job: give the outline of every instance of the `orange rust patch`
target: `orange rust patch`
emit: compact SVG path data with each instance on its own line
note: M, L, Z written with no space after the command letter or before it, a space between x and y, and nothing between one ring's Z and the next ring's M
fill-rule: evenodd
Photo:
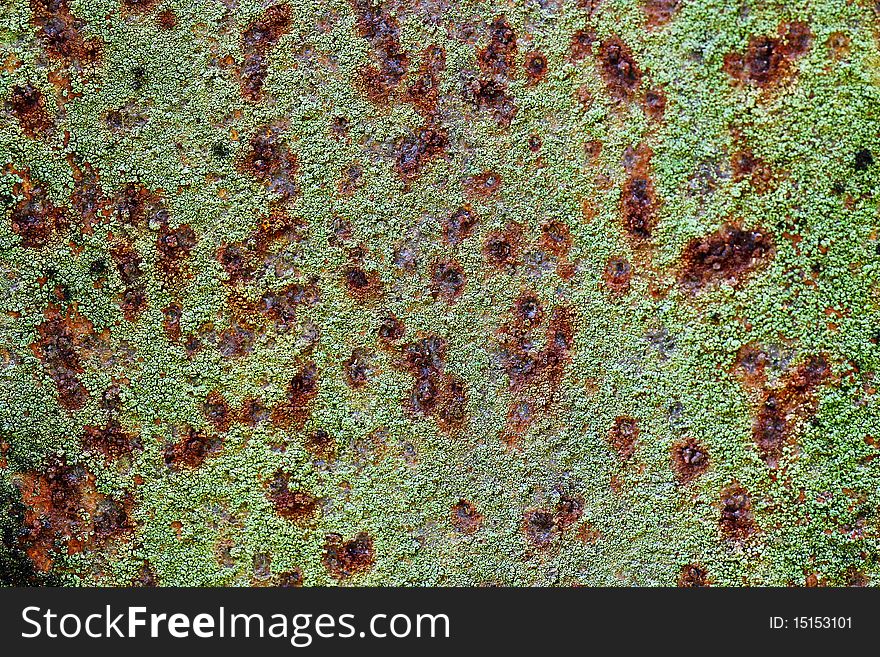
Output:
M719 523L722 533L726 538L734 540L742 540L748 538L756 532L756 528L753 516L751 496L743 485L733 484L722 491L720 499L721 503L721 514Z
M267 495L276 513L280 516L299 524L305 523L314 518L318 511L319 500L313 495L303 490L290 490L290 474L278 469L267 485Z
M477 58L478 64L485 74L492 75L508 76L514 69L517 51L516 34L504 16L497 16L489 26L489 42L486 47L478 51Z
M639 428L637 419L628 416L618 416L615 420L608 434L608 442L618 454L622 461L628 462L635 452L636 446L639 435Z
M678 10L681 4L681 0L641 0L641 5L647 20L646 24L649 30L653 30L666 24L670 21Z
M173 470L180 470L186 468L197 468L209 457L220 451L223 446L222 438L212 436L188 426L183 429L182 434L178 442L167 445L164 451L164 463Z
M709 468L709 452L691 437L683 441L675 443L672 447L672 456L673 468L680 483L685 484L692 481L704 473Z
M355 298L362 301L381 297L383 289L382 282L377 271L373 271L367 272L357 266L348 266L343 273L343 281L348 292Z
M19 236L22 246L26 248L40 248L47 245L59 234L67 230L71 223L67 212L64 208L55 206L49 197L45 185L31 179L27 171L12 171L22 179L13 185L13 194L22 198L14 207L10 215L11 226L14 233Z
M426 116L432 116L436 114L438 106L440 78L446 67L446 51L440 46L432 44L423 51L420 66L415 78L407 88L406 100L414 105L419 112Z
M233 416L229 405L223 396L219 391L214 390L208 394L202 406L202 410L206 420L218 431L222 433L228 431L232 421Z
M502 183L502 177L490 169L479 174L466 178L464 182L465 193L471 196L486 198L496 194Z
M71 13L67 0L29 0L37 33L50 57L61 60L68 64L90 64L96 62L101 55L102 47L100 42L93 38L85 39L82 33L83 23Z
M375 5L369 0L350 0L357 18L356 27L359 35L370 43L378 65L368 65L359 72L360 84L371 101L378 103L386 102L406 75L408 64L408 55L401 50L399 21L382 5Z
M418 175L430 161L439 157L444 153L448 144L448 135L442 126L430 122L426 125L419 128L413 133L398 139L395 150L395 169L403 181L410 181Z
M311 413L311 404L318 392L318 372L314 363L308 363L295 375L288 384L285 398L274 407L271 412L271 421L277 426L282 428L291 427L299 428L303 425Z
M657 223L657 213L659 204L652 179L650 162L653 155L651 149L641 143L636 149L628 148L624 155L624 164L628 174L621 193L621 211L623 227L629 237L639 244L651 238Z
M687 564L681 568L676 586L685 588L700 587L708 587L710 584L707 570L698 564Z
M518 264L522 248L523 236L522 226L515 222L510 222L503 231L494 231L485 238L482 251L485 259L493 267L504 270L511 270Z
M612 256L608 261L603 272L603 280L605 288L614 296L619 296L625 294L629 289L632 276L632 266L628 260L622 256Z
M25 135L34 138L46 134L52 126L52 121L47 111L44 94L28 82L28 84L13 86L11 96L11 111L18 121Z
M37 339L30 346L33 353L43 364L49 376L55 384L58 392L59 403L68 410L76 410L83 407L90 394L78 377L83 371L80 353L85 349L88 338L94 335L94 328L91 322L82 316L72 307L63 315L59 306L49 305L44 312L44 321L36 327Z
M601 43L597 54L601 72L612 98L619 101L626 101L632 98L641 84L642 73L631 51L619 37L612 37Z

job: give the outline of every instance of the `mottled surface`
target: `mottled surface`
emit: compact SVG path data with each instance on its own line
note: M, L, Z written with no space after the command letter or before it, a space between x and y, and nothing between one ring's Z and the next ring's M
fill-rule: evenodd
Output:
M137 585L864 585L878 579L880 289L877 202L880 143L880 10L865 0L780 3L683 0L519 0L497 4L437 0L290 0L0 0L0 580L8 584Z

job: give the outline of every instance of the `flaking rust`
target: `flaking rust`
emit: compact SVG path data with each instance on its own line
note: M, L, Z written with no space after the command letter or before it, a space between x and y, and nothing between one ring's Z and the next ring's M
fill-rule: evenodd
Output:
M880 12L872 3L820 0L805 8L748 1L736 12L704 3L670 0L475 3L386 0L209 2L11 0L0 16L0 576L3 584L182 586L547 585L873 585L878 579L880 297L878 207Z

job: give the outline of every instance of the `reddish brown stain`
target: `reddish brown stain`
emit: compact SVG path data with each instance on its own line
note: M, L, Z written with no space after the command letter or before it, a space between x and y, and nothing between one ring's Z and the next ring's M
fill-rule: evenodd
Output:
M403 323L393 314L388 313L382 320L377 331L377 335L379 340L384 343L391 343L396 341L403 337L406 329Z
M686 246L681 257L682 265L678 279L683 286L692 290L697 290L717 281L726 281L736 284L773 254L773 245L770 235L761 228L744 229L734 224L727 224L715 232L704 237L691 240Z
M622 461L627 462L634 455L639 435L639 428L637 419L627 416L618 416L615 420L608 434L608 441L611 446L618 454Z
M756 193L763 194L772 189L775 181L775 176L772 167L764 160L755 156L751 149L745 148L734 153L731 157L731 167L734 181L749 180Z
M486 236L482 249L483 255L488 264L498 269L510 271L517 266L521 254L523 241L523 231L521 225L515 222L510 222L503 231L493 231Z
M667 100L665 92L660 87L646 91L644 99L644 106L646 114L655 121L661 121L664 116L667 104Z
M255 103L263 98L263 87L268 71L268 54L284 34L289 33L291 26L291 8L285 4L277 4L267 8L262 15L251 23L241 35L241 47L243 58L240 72L242 96Z
M318 513L319 501L314 495L299 489L291 490L290 485L291 475L279 469L275 473L267 485L267 495L276 513L280 516L299 524L305 523L313 519Z
M167 9L160 12L157 16L157 22L160 28L167 31L175 28L179 22L177 16L173 10Z
M121 5L123 10L132 13L137 13L139 14L148 13L154 9L159 4L160 0L121 0Z
M554 516L550 511L540 509L538 510L530 510L525 513L523 519L524 532L527 538L535 547L542 548L547 547L557 535L559 531L555 521Z
M13 86L10 99L12 112L18 121L25 135L35 138L46 134L52 126L52 121L47 111L45 97L43 93L28 82L28 84Z
M571 496L566 494L562 494L559 501L556 506L554 517L554 521L556 526L560 532L564 532L579 521L583 515L584 505L584 499L580 496Z
M18 235L22 246L26 248L40 248L47 245L59 234L67 230L71 223L68 214L64 208L58 207L51 201L44 185L31 179L26 171L22 172L16 171L21 180L13 185L13 194L21 198L10 213L10 221L13 232Z
M364 348L355 348L352 352L351 356L343 362L343 370L346 382L351 388L356 389L364 387L368 382L374 372L373 361L373 354Z
M446 54L445 49L433 43L423 51L419 68L414 79L407 87L406 100L414 105L417 110L425 116L434 116L438 109L438 105L441 77L446 68Z
M29 0L37 33L50 57L61 60L67 64L81 65L94 63L99 59L102 49L101 43L94 38L86 39L82 34L83 23L72 14L67 0Z
M202 411L207 421L219 432L226 432L230 427L233 417L229 404L219 391L214 390L208 394L202 406Z
M479 513L474 504L461 498L457 503L452 506L451 515L451 522L456 532L465 535L470 535L476 533L482 526L484 520L483 515Z
M443 219L442 224L443 237L449 245L455 247L461 244L466 238L470 237L477 224L477 217L472 208L468 204L457 208Z
M277 241L292 243L301 241L304 224L300 219L293 217L282 209L273 209L270 213L260 219L258 227L243 242L226 243L219 245L215 258L227 274L227 283L233 285L252 279L260 268L268 267L267 258L270 247ZM303 287L303 294L307 297L318 292L314 285ZM283 292L269 292L266 294L284 297L289 293ZM264 313L274 316L274 312L269 308L263 308ZM268 298L269 303L273 300Z
M181 273L181 266L183 262L190 254L197 244L197 237L193 228L186 223L173 228L166 224L162 224L156 239L156 246L158 258L156 264L159 271L167 277L172 277Z
M110 201L104 195L100 183L98 172L88 162L78 166L71 156L69 161L74 181L74 187L70 198L72 207L79 216L84 232L91 232L93 225L105 216Z
M548 73L548 62L546 57L543 53L536 51L532 51L525 54L524 67L529 85L535 85L544 79Z
M621 193L621 211L623 228L629 237L637 243L641 243L651 238L658 222L657 216L659 204L651 174L651 161L653 153L647 146L640 144L636 149L628 148L624 155L624 163L628 174Z
M534 293L528 292L524 292L516 299L512 312L514 319L528 329L534 328L542 323L544 316L544 310L538 298Z
M466 78L464 82L464 95L467 101L479 111L487 111L499 127L508 128L519 111L514 98L509 92L507 83L501 80L493 79Z
M164 462L171 469L177 471L187 468L191 469L199 467L209 457L222 450L223 442L221 438L210 436L203 432L188 426L183 429L177 442L166 445L164 452Z
M175 343L179 342L181 335L181 330L180 321L182 317L183 309L182 305L178 302L172 302L162 310L163 316L163 328L169 341Z
M335 439L325 429L318 429L310 434L305 442L305 447L310 453L319 458L326 461L330 461L334 459L336 454L337 448Z
M340 534L334 533L327 535L325 542L322 563L330 575L336 579L343 580L371 569L375 561L375 557L373 539L365 532L361 532L351 539L346 541Z
M730 53L725 56L723 68L734 80L743 83L750 83L762 88L771 86L790 76L793 71L793 61L805 53L809 48L813 38L808 25L798 22L779 25L777 37L765 36L751 37L744 53Z
M284 428L289 427L301 427L311 413L311 405L318 392L318 371L314 363L307 363L291 380L287 387L285 398L274 407L271 412L271 419L274 425Z
M597 53L601 73L604 79L609 92L614 99L622 101L629 100L634 96L641 83L642 73L634 58L632 51L617 37L613 37L601 43Z
M275 576L274 585L279 588L296 588L304 586L304 576L302 570L298 569L279 573Z
M641 0L641 5L646 17L646 24L649 30L657 29L670 22L679 9L681 4L681 0Z
M95 451L103 455L107 461L115 460L132 453L136 442L136 437L124 429L118 420L111 418L104 427L88 425L84 426L83 443L88 450Z
M402 367L416 378L408 400L408 408L413 413L434 418L442 430L448 433L455 433L463 427L467 420L467 393L463 379L445 371L446 340L432 335L402 346Z
M112 213L114 218L124 224L134 227L144 227L151 222L167 223L168 213L163 204L160 195L137 183L129 183L117 192L111 202Z
M541 246L547 251L558 257L563 257L567 256L571 248L573 242L569 226L564 222L560 220L552 220L543 224L541 228Z
M514 69L517 51L516 35L513 29L504 16L497 16L489 26L489 41L487 45L478 51L477 57L478 63L483 72L489 75L507 76Z
M672 447L672 461L674 471L679 482L685 484L690 482L702 475L708 468L710 464L708 450L691 437L685 440L675 443Z
M764 461L772 468L777 467L785 446L793 439L798 415L805 415L815 407L815 390L830 376L830 367L823 356L809 358L785 375L777 387L765 389L762 401L752 428L753 439Z
M630 263L624 256L612 256L608 261L603 272L603 280L605 288L610 292L612 296L619 296L625 294L629 289L633 271Z
M42 363L48 375L56 385L59 403L67 410L76 410L84 406L89 396L89 392L78 378L83 369L80 353L84 351L85 341L95 333L91 322L82 316L73 308L63 313L58 306L49 305L44 312L44 321L36 327L37 339L30 346L33 353Z
M346 289L352 297L361 301L378 298L382 296L383 285L377 271L364 271L360 266L349 266L343 272L343 280Z
M571 37L569 49L569 57L574 62L580 62L593 54L593 45L596 39L594 31L589 30L578 30Z
M253 427L268 420L270 416L270 411L263 401L253 397L249 397L244 399L238 413L238 417L245 425Z
M395 168L400 178L407 182L412 180L422 171L429 162L443 155L448 145L448 136L446 130L441 126L429 123L410 134L399 139L395 148Z
M748 538L755 533L756 529L752 511L752 501L750 495L743 485L733 484L722 491L720 499L721 503L720 527L723 535L728 539L741 540Z
M371 44L377 65L367 65L360 72L360 84L367 96L375 103L385 103L405 77L408 66L408 56L401 48L399 22L383 4L375 5L369 0L352 0L352 6L357 17L356 28L359 35Z
M500 188L502 184L502 177L490 169L479 174L466 178L464 182L464 186L466 194L476 197L487 198L495 194Z
M677 582L677 586L683 588L702 587L706 587L710 586L708 574L707 570L698 564L687 564L681 568Z
M283 201L290 201L295 197L298 191L296 180L298 169L298 159L282 139L282 129L278 126L266 126L257 130L249 139L249 149L240 165L242 171L250 174L264 185L268 191L276 195Z

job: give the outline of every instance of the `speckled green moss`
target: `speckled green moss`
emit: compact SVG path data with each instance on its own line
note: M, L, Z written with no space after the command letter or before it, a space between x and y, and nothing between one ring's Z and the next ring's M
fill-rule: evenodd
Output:
M639 103L613 103L593 57L574 64L568 57L571 35L588 24L588 12L572 0L396 3L402 49L410 53L410 79L426 44L444 46L448 65L441 79L440 117L449 134L449 149L406 187L394 169L394 143L425 121L406 101L377 106L354 83L372 48L356 31L354 11L346 1L292 1L293 27L271 51L262 102L246 102L226 57L241 62L240 34L264 9L258 2L163 2L146 14L122 15L117 0L70 0L71 11L104 46L99 68L81 73L47 56L33 26L28 2L4 0L0 8L0 98L27 81L45 93L54 125L46 138L26 138L8 105L0 117L0 161L45 183L54 202L67 207L74 180L68 157L93 165L108 196L131 180L161 192L173 225L189 223L199 237L183 279L171 289L154 272L156 227L128 231L109 218L88 235L73 230L40 249L24 249L9 222L16 174L0 175L3 210L0 232L0 439L8 445L2 477L5 505L18 503L11 482L56 452L88 467L107 496L133 492L135 531L102 549L56 559L55 574L71 584L129 584L146 559L162 585L251 584L254 554L269 553L273 573L301 568L309 586L335 583L320 561L326 534L368 532L375 540L375 566L346 584L672 585L685 563L702 563L714 585L802 584L809 573L842 584L856 570L876 582L880 472L866 436L880 436L875 373L880 362L877 216L878 166L854 170L854 153L865 148L880 157L878 17L866 2L725 2L686 0L669 24L649 31L637 1L603 1L590 23L600 41L614 33L630 46L644 74L642 88L663 88L668 102L662 122L649 120ZM284 140L299 161L298 193L288 210L306 224L303 241L272 247L276 265L247 295L317 276L321 301L300 311L291 331L267 325L248 357L226 358L210 345L192 357L165 336L162 308L179 299L184 335L211 321L220 331L232 321L218 246L247 238L276 198L239 166L251 134L266 124L283 125ZM573 355L552 403L511 451L500 440L512 394L498 357L496 333L521 289L534 289L547 308L567 304L578 317ZM798 423L795 443L774 472L762 461L750 435L760 395L730 374L737 350L748 342L788 345L793 363L822 352L834 368L833 382L819 387L815 419ZM171 471L161 455L174 427L210 428L201 410L207 392L219 389L233 407L254 394L270 404L282 399L287 381L311 358L321 379L311 416L301 430L233 424L221 452L194 470ZM468 391L468 425L453 437L404 409L414 379L376 341L377 324L388 310L405 322L408 340L430 332L448 340L446 369L464 378ZM38 281L50 268L79 313L111 337L84 361L89 402L73 413L59 407L54 384L30 349L53 288ZM503 11L519 37L519 53L540 49L550 62L547 80L530 87L521 71L509 84L520 111L506 130L464 101L461 72L476 69L476 49L486 43L486 22ZM740 285L720 283L694 296L675 283L685 243L712 232L732 218L775 234L776 256ZM805 21L814 38L789 79L772 90L736 85L722 69L724 56L787 21ZM641 142L653 149L652 174L662 204L649 251L634 251L619 222L624 150ZM124 320L117 301L123 284L112 264L104 287L95 290L90 264L109 255L108 233L123 230L143 259L148 307L135 323ZM456 253L469 282L453 306L430 296L430 264L447 253L439 220L467 200L481 220ZM82 451L83 427L108 421L98 402L103 389L123 379L121 422L143 442L131 457L109 464ZM555 506L561 490L584 497L584 518L600 538L589 543L569 529L543 550L530 545L522 530L525 510ZM340 276L349 254L330 243L336 220L351 222L350 244L365 246L365 268L380 272L384 299L364 304L347 295ZM275 515L264 482L280 467L321 500L320 517L303 527ZM759 533L744 544L722 538L718 525L720 491L735 480L751 492ZM483 237L512 219L525 226L527 258L514 274L490 272L481 252ZM731 177L732 129L780 176L765 194ZM574 277L561 279L537 243L547 219L562 219L572 229ZM675 482L669 447L684 436L693 436L710 452L710 470L689 485ZM641 432L634 457L624 466L605 438L618 415L638 417ZM635 263L631 291L613 300L600 285L606 260L620 253ZM341 365L356 346L374 350L377 375L361 390L347 387ZM474 535L458 535L450 523L451 506L464 497L486 518ZM316 463L303 446L306 435L325 428L341 447L334 463ZM488 169L504 179L498 194L487 199L465 198L464 178ZM386 430L387 452L375 461L359 453L358 443L379 428ZM364 169L357 191L349 198L336 191L343 169L354 161ZM131 129L111 130L104 114L127 105L141 118ZM55 109L54 71L68 71L75 97ZM850 37L849 55L835 61L825 44L836 31ZM415 272L397 267L394 253L404 243L418 253ZM350 120L349 138L336 141L329 130L334 115ZM155 14L166 8L177 13L177 27L160 31ZM231 540L232 566L217 561L217 545ZM589 162L583 143L601 141L599 161ZM533 132L544 140L539 155L527 148ZM456 37L471 23L478 45ZM576 97L581 86L593 99L587 108ZM433 22L424 7L446 7ZM304 338L316 326L317 344Z

